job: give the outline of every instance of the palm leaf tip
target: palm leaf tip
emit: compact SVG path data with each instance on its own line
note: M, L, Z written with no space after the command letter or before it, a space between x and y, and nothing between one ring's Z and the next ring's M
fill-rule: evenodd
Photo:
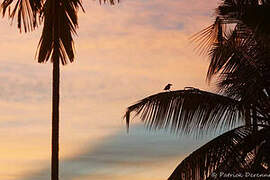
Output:
M43 4L43 0L21 0L17 1L11 0L5 0L1 3L0 12L1 12L3 17L7 14L7 15L11 20L12 22L16 17L17 19L17 26L21 33L22 29L24 29L24 32L27 32L35 30L35 29L39 24L42 19L40 18L42 13Z
M127 134L129 132L129 128L130 118L130 112L128 108L124 117L125 120L126 118L126 124Z
M100 5L101 4L104 4L109 3L111 5L115 5L115 4L120 2L120 0L99 0Z

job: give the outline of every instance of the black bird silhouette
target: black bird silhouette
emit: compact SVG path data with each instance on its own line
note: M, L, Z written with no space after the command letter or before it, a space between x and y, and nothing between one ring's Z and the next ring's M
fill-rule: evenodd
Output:
M167 84L164 89L165 90L171 91L170 90L170 86L171 88L172 84Z

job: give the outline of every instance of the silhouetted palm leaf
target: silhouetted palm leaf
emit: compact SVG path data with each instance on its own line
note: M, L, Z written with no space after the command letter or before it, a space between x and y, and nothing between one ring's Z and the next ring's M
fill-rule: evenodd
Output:
M39 43L38 50L38 62L44 62L48 61L53 53L59 53L62 64L66 64L68 60L71 62L74 60L74 50L73 39L72 35L76 33L76 28L78 27L77 12L80 6L83 10L80 0L59 0L57 5L53 0L47 0L44 5L44 12L43 16L44 18L44 25L42 35Z
M100 4L105 3L103 4L108 3L112 5L113 5L120 2L120 0L99 0Z
M217 17L214 23L206 28L204 29L192 36L191 40L197 43L197 50L199 53L204 55L204 54L208 53L211 48L213 44L218 43L222 43L223 39L223 30L226 29L219 17Z
M243 37L243 35L239 35L237 25L234 30L228 32L224 35L222 43L218 42L212 44L211 50L209 50L210 62L207 75L208 81L213 76L219 73L223 74L232 72L240 66L244 64L248 64L257 68L259 59L258 56L262 54L257 54L263 52L258 49L256 42L252 36L252 35L246 36L248 37ZM254 51L257 50L257 53L254 53Z
M236 124L243 124L245 120L245 111L248 111L241 102L227 97L196 89L191 89L187 90L182 90L159 93L148 97L141 100L127 109L126 116L127 125L129 124L131 112L136 112L135 116L140 114L142 119L149 128L170 128L172 132L186 133L187 134L191 133L200 134L205 133L209 130L214 130L226 128L228 129L232 128Z
M218 15L223 17L227 22L227 23L231 23L240 22L244 24L253 30L255 33L260 35L260 36L264 35L269 36L270 28L268 21L270 17L270 2L267 0L223 0L223 1L217 9L217 11Z
M269 37L270 27L267 22L270 16L270 4L268 1L246 0L223 0L217 9L217 17L215 21L212 25L198 33L193 38L193 40L197 41L201 52L210 54L211 59L207 75L207 79L210 80L212 76L218 73L228 73L235 68L243 63L249 63L259 68L261 64L263 64L262 60L265 59L265 55L267 52L269 60L269 47L267 44L270 39Z
M192 179L196 180L203 179L225 179L219 176L223 173L230 173L232 174L250 172L262 173L269 170L269 158L266 152L270 150L269 145L270 142L268 137L270 132L269 128L264 128L256 132L255 132L249 127L242 126L225 133L214 139L195 151L182 161L174 171L168 180L183 180ZM213 172L218 176L210 176ZM258 171L260 167L261 171Z
M269 173L270 171L269 155L270 149L270 142L269 138L270 132L270 127L268 126L257 131L253 131L247 136L243 138L242 142L235 146L233 153L229 156L226 159L222 164L218 166L214 172L217 174L226 173L240 173L244 174L247 172L260 174L265 173ZM206 179L216 179L210 176ZM217 179L223 179L221 177Z
M230 97L232 97L249 103L259 101L259 98L264 99L264 101L268 99L268 95L267 94L264 90L268 88L269 87L266 82L266 79L258 69L254 66L249 64L244 62L238 64L240 65L236 65L232 71L233 72L225 72L220 74L218 78L218 89L220 93L225 94Z
M169 178L169 180L174 180L197 179L206 179L213 172L215 172L216 168L220 166L229 157L233 154L239 152L235 152L235 147L242 142L245 137L252 133L252 129L244 127L240 127L229 131L217 137L192 153L186 158L182 161L174 171ZM244 163L244 160L240 158L241 163Z
M79 7L83 10L82 3L81 5L81 0L59 0L56 10L55 8L55 3L51 0L46 0L44 7L44 12L43 16L44 18L44 25L42 35L39 43L38 50L38 62L42 63L48 61L54 53L59 51L62 64L65 65L68 61L73 62L74 58L74 44L72 35L76 34L76 30L78 26L78 21L77 12ZM107 3L114 5L116 1L114 0L100 0L100 2ZM55 31L59 32L55 35ZM55 15L57 11L57 16ZM54 29L57 28L58 30Z
M8 9L8 16L13 20L16 16L17 18L17 26L20 31L23 29L26 32L34 30L39 24L38 21L41 11L44 0L4 0L0 8L2 10L2 14L4 17Z

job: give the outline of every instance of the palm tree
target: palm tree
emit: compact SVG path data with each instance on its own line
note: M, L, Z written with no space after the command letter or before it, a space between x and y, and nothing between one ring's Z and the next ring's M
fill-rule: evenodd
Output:
M79 7L84 11L80 0L21 0L17 1L11 0L4 0L1 6L3 17L9 9L9 12L8 16L13 19L17 16L18 27L21 32L22 28L26 32L34 30L39 24L39 22L43 22L43 29L38 48L38 63L44 63L50 60L53 64L53 79L52 102L52 145L51 168L51 180L58 180L59 172L59 101L60 93L59 95L60 79L60 60L63 65L74 61L74 48L73 35L76 34L76 30L78 27L78 19L77 14ZM107 3L113 5L120 0L99 0L100 3Z
M239 172L243 173L247 171L259 173L270 171L270 142L269 138L270 132L270 126L269 117L270 113L269 98L269 72L270 67L269 62L269 33L270 29L265 17L269 16L270 1L234 0L224 0L217 10L217 17L214 24L203 30L194 36L194 41L198 41L199 49L202 53L209 53L211 61L208 70L207 78L209 82L214 75L218 78L217 85L217 94L211 93L194 88L183 90L161 93L147 97L127 109L126 116L127 126L129 123L130 117L130 113L135 112L135 115L141 115L141 119L151 128L170 128L172 133L181 133L202 135L210 130L227 129L229 131L211 141L194 152L181 162L169 178L169 180L189 179L198 179L225 178L220 176L220 172ZM237 125L237 128L231 129Z

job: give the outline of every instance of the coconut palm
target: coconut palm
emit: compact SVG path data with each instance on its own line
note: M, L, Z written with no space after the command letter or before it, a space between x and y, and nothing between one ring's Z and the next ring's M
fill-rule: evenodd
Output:
M210 54L210 64L208 69L207 78L209 82L214 75L217 79L217 93L212 93L193 88L182 90L161 93L147 97L131 106L127 108L126 117L127 125L129 124L130 118L130 113L135 112L135 116L140 115L141 119L151 128L165 128L170 129L172 133L181 133L201 135L208 132L220 129L229 131L211 141L194 152L181 162L169 178L170 180L189 179L198 179L225 178L219 176L220 173L229 172L234 173L247 171L261 173L270 171L270 163L269 159L270 143L269 136L270 132L269 119L270 112L269 99L269 53L269 25L261 22L267 22L262 12L266 13L269 6L270 1L232 0L223 0L217 11L217 17L214 24L203 30L194 36L193 39L198 42L200 52ZM251 15L257 18L249 20ZM237 128L231 129L236 126Z
M43 31L39 43L37 52L38 56L37 58L39 63L44 63L50 60L53 64L53 80L52 103L52 141L51 174L51 180L58 180L59 168L59 105L60 63L63 65L74 61L74 48L73 35L76 34L76 30L78 27L78 20L77 13L80 7L83 11L81 0L21 0L17 1L13 0L4 0L1 4L1 8L3 15L7 14L7 9L9 18L13 19L16 17L18 29L28 32L33 30L43 22ZM112 5L119 0L99 0L100 3L108 3Z

